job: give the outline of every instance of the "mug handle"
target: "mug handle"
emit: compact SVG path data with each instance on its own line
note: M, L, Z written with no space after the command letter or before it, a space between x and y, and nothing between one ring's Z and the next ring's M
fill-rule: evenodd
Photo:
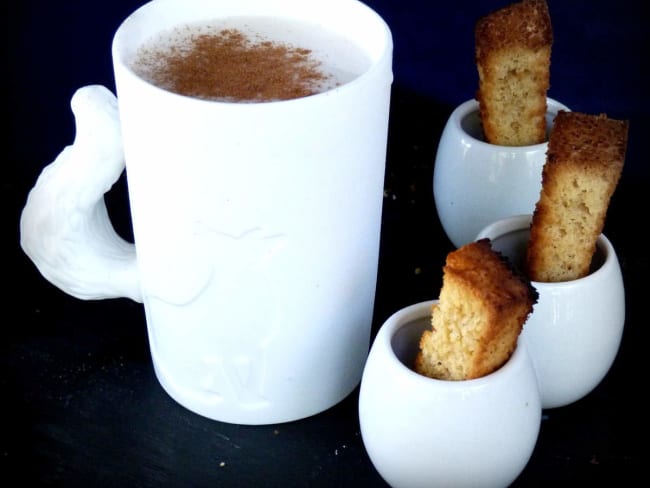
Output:
M53 162L44 168L30 192L20 218L20 242L23 250L46 279L66 293L84 300L126 297L142 303L142 296L137 268L135 246L121 238L116 232L110 221L103 196L119 178L125 167L116 95L102 85L89 85L80 88L73 94L71 105L76 125L76 134L73 144L64 148Z

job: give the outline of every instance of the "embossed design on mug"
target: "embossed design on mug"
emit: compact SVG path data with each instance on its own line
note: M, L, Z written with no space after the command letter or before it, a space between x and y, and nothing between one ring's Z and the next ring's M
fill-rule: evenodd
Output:
M168 306L165 317L172 316L189 305L200 312L193 327L181 320L163 322L158 313L150 317L159 324L158 329L150 334L151 345L159 354L167 356L170 364L176 362L178 341L197 341L191 350L202 351L200 355L186 357L185 361L194 362L194 388L203 397L201 401L211 405L218 404L227 398L248 409L263 408L269 401L266 396L267 381L268 350L277 336L282 310L267 269L288 245L288 238L284 234L267 231L262 225L228 232L215 229L200 218L194 224L193 234L197 252L213 259L211 266L201 283L189 283L196 293L182 301L176 296L145 295L146 301L153 300ZM231 302L243 292L247 293L251 306L238 309L236 316L227 314ZM261 311L255 306L264 302L267 306ZM235 325L239 334L229 333ZM207 251L220 249L215 255ZM264 320L259 320L259 314L264 314ZM202 258L199 262L210 263Z
M223 393L224 388L230 390L238 400L239 405L246 408L263 408L270 403L265 394L266 347L262 347L264 352L261 358L253 358L249 355L239 355L226 358L209 354L201 360L205 370L205 374L200 383L205 395L204 401L208 404L214 404L222 402L228 395Z
M242 407L253 408L262 408L269 402L265 395L266 387L266 369L268 361L268 348L277 334L280 303L277 299L270 300L266 297L273 294L273 286L265 270L270 261L286 246L287 240L284 235L265 232L262 227L254 227L235 234L218 231L198 221L200 232L212 237L204 241L223 248L225 255L235 252L247 255L247 259L236 263L228 272L222 262L220 266L220 276L216 280L216 288L212 294L216 301L229 301L232 294L239 294L232 284L236 283L250 289L251 307L240 311L240 323L249 331L247 340L230 344L226 348L219 345L225 342L218 338L215 342L219 347L221 353L208 355L203 358L204 375L201 381L209 402L222 399L222 389L229 388ZM261 301L268 304L273 303L275 309L262 311L266 317L260 328L259 313L254 304ZM258 299L254 297L258 295L267 295Z

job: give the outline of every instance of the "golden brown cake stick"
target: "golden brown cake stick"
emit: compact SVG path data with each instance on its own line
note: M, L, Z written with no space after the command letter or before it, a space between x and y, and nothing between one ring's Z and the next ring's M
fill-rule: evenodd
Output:
M486 238L464 246L448 254L443 271L443 282L438 303L432 308L431 329L424 332L420 340L420 349L415 362L415 370L421 374L438 379L453 380L463 380L481 377L496 370L508 360L514 350L524 323L538 298L537 292L525 278L516 272L506 258L491 248L491 242Z
M476 96L485 139L489 143L510 146L520 146L540 143L546 141L546 128L547 92L550 86L550 63L553 34L549 10L545 0L523 0L495 11L479 19L475 27L475 60L479 77L479 86Z
M611 198L618 184L622 172L627 145L628 121L608 118L605 114L591 115L582 113L561 111L557 115L550 135L546 161L542 174L542 187L532 220L526 258L526 272L531 281L554 282L573 280L588 275L598 237L602 232Z

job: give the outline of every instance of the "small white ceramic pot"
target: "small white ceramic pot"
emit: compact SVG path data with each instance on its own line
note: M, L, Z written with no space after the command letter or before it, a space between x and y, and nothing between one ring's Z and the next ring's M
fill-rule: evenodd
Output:
M433 179L433 190L436 209L442 226L449 239L457 247L471 242L479 231L492 222L511 215L532 213L541 189L541 174L546 159L547 143L515 147L489 144L483 138L479 117L479 106L477 101L472 99L460 104L450 115L440 139L435 160ZM549 98L547 104L546 123L549 131L558 110L570 110L561 103Z
M538 378L543 409L568 405L586 396L601 382L613 364L619 349L625 321L625 296L622 275L615 249L605 235L600 234L590 274L580 279L554 283L532 282L540 296L524 326L522 337L527 344ZM478 234L477 239L486 237L491 239L493 248L501 252L522 269L532 216L528 214L509 217L490 224Z
M383 324L372 345L362 378L359 401L359 415L362 438L370 459L381 476L393 487L471 486L504 487L512 483L525 467L533 451L539 432L541 413L540 399L534 370L524 343L520 341L509 361L494 373L481 378L463 381L448 381L429 378L415 372L412 367L422 332L430 326L430 307L436 301L427 301L410 306L395 313Z

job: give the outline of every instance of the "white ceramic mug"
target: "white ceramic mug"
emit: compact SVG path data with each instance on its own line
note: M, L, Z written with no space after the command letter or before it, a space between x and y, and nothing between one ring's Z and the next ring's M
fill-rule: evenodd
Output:
M525 344L520 340L512 356L501 368L484 377L463 381L437 380L415 373L413 365L422 332L430 326L431 305L438 301L425 301L399 310L382 325L372 345L361 382L359 398L359 416L362 439L372 463L387 483L394 487L411 488L480 486L485 487L505 487L512 483L526 466L537 442L541 419L540 398L534 369Z
M615 249L605 235L600 234L590 274L580 279L555 283L531 282L540 295L524 326L522 336L526 342L538 377L543 408L561 407L578 401L589 393L602 381L616 358L620 346L625 320L625 296L622 275ZM490 237L494 249L501 252L521 269L526 250L532 216L528 214L509 217L490 224L478 234L477 239Z
M233 2L206 0L155 0L139 8L122 23L115 35L112 48L117 97L102 86L83 86L71 100L77 124L77 138L44 170L29 195L21 220L21 246L46 278L69 294L84 299L127 297L144 303L152 357L158 379L170 396L189 409L214 420L245 424L265 424L290 421L316 414L338 403L358 385L368 352L376 283L392 66L392 38L388 26L374 11L356 0L309 1L299 0L240 0ZM354 80L317 95L285 101L258 103L226 103L189 98L157 88L138 77L129 66L139 45L162 29L190 22L253 15L304 22L343 36L362 51L367 59ZM119 238L109 222L103 196L126 167L135 246Z
M459 247L472 241L478 232L491 222L512 215L532 213L541 189L542 171L546 158L547 142L524 146L503 146L485 142L480 124L478 102L472 99L460 104L451 114L443 130L436 153L433 180L433 190L436 209L443 229L454 246ZM550 98L547 101L547 133L558 110L570 110L564 105Z

